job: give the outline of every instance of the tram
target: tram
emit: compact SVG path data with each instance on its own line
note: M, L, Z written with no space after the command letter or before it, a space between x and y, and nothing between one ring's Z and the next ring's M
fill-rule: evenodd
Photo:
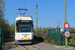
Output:
M33 23L32 16L28 15L20 15L16 17L15 24L15 42L17 42L19 44L32 44L34 37L33 33L34 35L33 30Z

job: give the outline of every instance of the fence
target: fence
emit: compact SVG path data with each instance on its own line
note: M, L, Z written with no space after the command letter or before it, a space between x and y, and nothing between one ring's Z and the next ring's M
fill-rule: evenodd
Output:
M0 48L1 50L3 43L3 39L2 41L3 37L3 31L1 27L0 30Z
M13 31L3 31L2 27L1 29L0 27L0 50L2 48L4 41L5 41L11 37L14 33Z
M3 40L6 40L14 34L14 32L12 31L4 31L4 37L5 39Z
M55 40L57 45L61 45L61 37L60 28L55 28L57 29L50 29L48 30L48 34L47 39L51 38L51 39Z

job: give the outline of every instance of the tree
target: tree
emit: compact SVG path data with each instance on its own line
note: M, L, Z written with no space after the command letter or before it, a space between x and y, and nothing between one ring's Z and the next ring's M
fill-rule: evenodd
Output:
M0 28L3 28L3 24L5 23L5 19L3 18L4 16L4 6L5 8L4 0L0 0Z
M11 23L11 31L14 31L15 29L15 23L14 21L12 25Z
M75 28L70 27L70 29L69 27L70 31L75 31Z
M4 13L5 9L4 11L5 5L4 0L0 0L0 19L2 19L4 15Z
M10 29L13 27L11 26L10 25L7 19L6 21L4 18L5 13L4 15L5 9L4 10L5 6L4 0L0 0L0 28L1 28L5 31L10 31L14 29Z

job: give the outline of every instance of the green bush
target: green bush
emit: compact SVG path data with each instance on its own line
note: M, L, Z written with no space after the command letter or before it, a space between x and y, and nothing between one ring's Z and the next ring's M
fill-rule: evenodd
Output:
M48 42L51 42L52 39L50 38L52 37L48 37Z
M74 46L75 48L75 44L71 42L69 42L69 46Z
M68 41L69 46L75 46L74 42L75 44L75 34L70 34L70 38L69 36ZM64 45L65 45L65 38L64 34L61 34L61 44Z
M68 38L69 44L69 46L74 46L75 48L75 34L70 34L70 37Z
M64 45L65 45L65 42L61 41L61 44Z
M64 34L61 34L61 45L65 45L65 38Z
M35 37L36 40L44 42L45 41L51 44L56 44L56 42L55 41L51 39L51 37L46 36L49 34L45 34L40 32L39 31L38 36ZM70 38L69 36L68 41L69 46L75 46L74 42L75 44L75 34L70 34ZM65 45L65 38L64 34L61 34L61 45Z
M47 34L45 34L41 36L45 41L47 38Z
M56 44L55 40L51 40L50 43L52 44Z

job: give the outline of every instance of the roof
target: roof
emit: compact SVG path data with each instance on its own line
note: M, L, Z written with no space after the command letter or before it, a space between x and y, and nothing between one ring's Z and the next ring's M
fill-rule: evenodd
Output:
M16 20L32 20L32 16L28 15L20 15L16 17Z
M29 15L18 15L20 16L16 16L19 17L32 17Z

